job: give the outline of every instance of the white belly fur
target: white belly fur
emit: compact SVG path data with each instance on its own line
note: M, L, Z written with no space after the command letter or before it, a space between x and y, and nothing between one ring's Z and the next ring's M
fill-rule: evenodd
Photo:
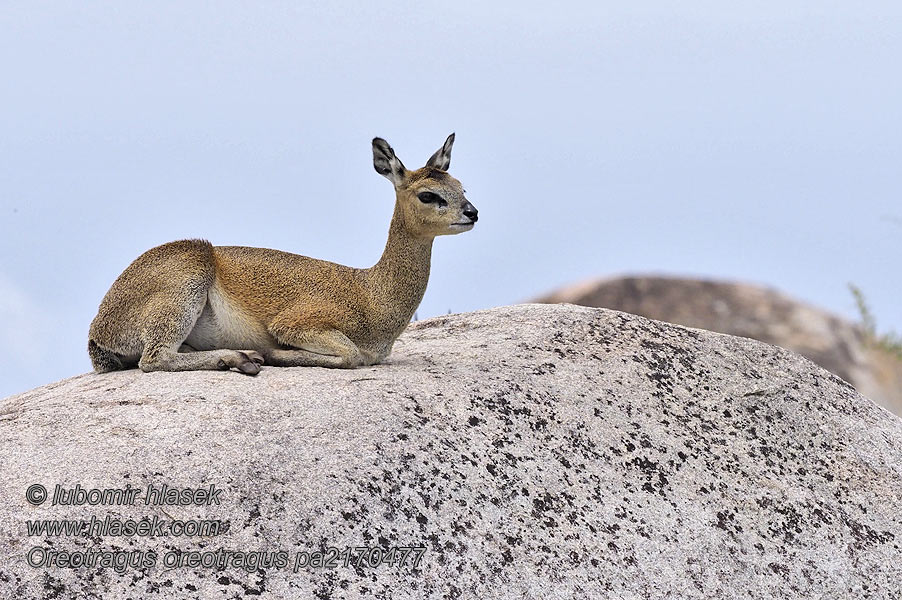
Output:
M273 348L277 347L277 343L266 330L265 326L241 310L215 283L209 290L207 301L194 327L184 342L196 350L229 349L244 350Z

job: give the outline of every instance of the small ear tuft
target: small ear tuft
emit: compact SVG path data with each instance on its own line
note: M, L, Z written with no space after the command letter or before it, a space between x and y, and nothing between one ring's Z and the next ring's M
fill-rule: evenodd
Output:
M444 171L447 171L450 165L450 159L452 147L455 139L455 133L451 133L447 138L442 147L432 155L425 165L429 167L434 167Z
M388 142L381 138L377 137L372 140L373 156L373 163L376 171L390 180L396 187L403 180L406 175L406 170L403 164L397 157Z

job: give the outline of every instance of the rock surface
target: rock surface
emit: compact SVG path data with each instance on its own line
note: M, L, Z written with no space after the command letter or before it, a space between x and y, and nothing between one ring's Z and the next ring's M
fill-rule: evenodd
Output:
M593 280L562 288L537 300L549 303L567 303L618 310L657 320L759 340L789 349L802 355L851 383L861 392L897 414L902 415L902 359L870 343L859 326L829 312L796 300L770 288L741 283L661 276L636 276Z
M755 341L675 326L617 312L564 305L521 305L416 322L399 340L388 364L350 371L266 368L255 378L228 372L86 374L5 399L0 404L0 448L3 458L0 598L264 598L617 598L900 598L902 586L902 420L857 393L845 382L793 353ZM204 536L27 535L26 520L107 518L218 519L229 522L229 530ZM365 566L294 567L296 559L328 548L424 546L420 564ZM25 491L35 483L52 488L139 488L142 494L134 506L28 504ZM26 554L38 563L55 551L91 551L157 553L155 566L66 568L27 565ZM218 550L285 553L287 566L163 566L166 559L205 560ZM147 486L222 490L219 506L144 506Z

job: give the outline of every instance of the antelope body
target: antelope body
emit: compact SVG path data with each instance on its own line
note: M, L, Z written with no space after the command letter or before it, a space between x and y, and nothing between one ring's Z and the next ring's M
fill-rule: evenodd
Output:
M118 277L104 298L90 327L88 349L95 371L105 372L138 366L144 371L173 371L235 368L244 373L256 375L262 365L352 368L382 362L409 321L423 297L429 277L432 244L435 237L471 230L478 217L476 208L466 200L460 182L448 174L454 133L422 168L409 172L382 138L373 139L374 168L394 184L396 201L385 251L372 268L359 269L276 250L246 247L218 247L202 240L182 240L155 247L139 257Z

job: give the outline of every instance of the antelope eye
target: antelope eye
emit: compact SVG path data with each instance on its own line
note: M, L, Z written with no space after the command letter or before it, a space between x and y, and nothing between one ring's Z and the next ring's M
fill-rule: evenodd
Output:
M418 199L423 203L429 204L432 203L445 203L440 196L432 192L426 192L422 192L417 195Z

